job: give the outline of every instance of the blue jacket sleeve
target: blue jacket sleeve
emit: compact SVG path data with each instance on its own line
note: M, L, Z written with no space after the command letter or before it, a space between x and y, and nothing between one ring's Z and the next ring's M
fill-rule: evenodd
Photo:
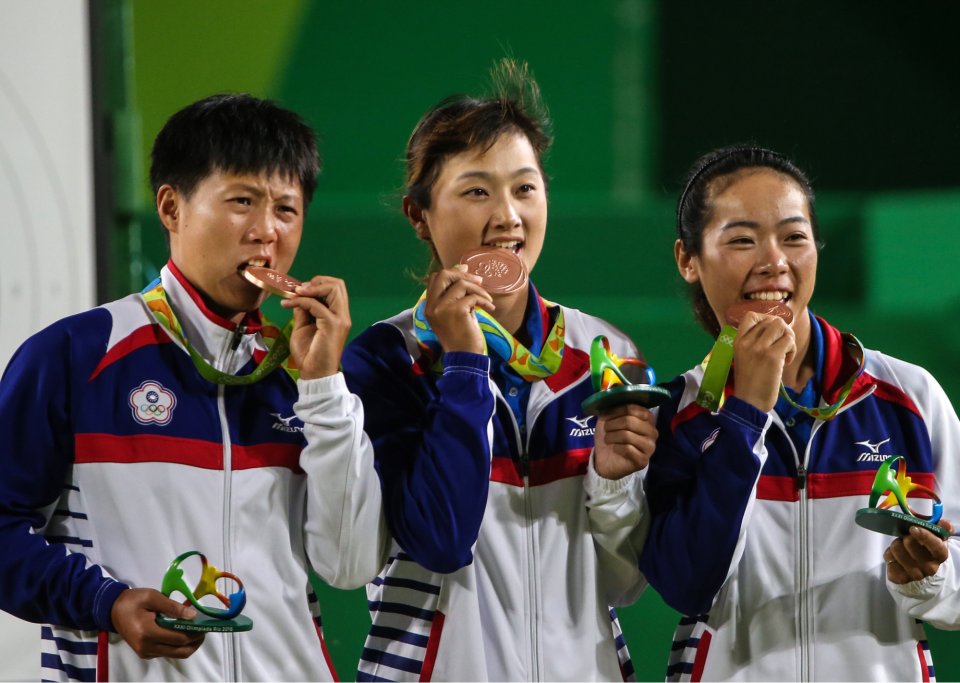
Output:
M487 500L491 462L490 424L494 411L494 399L489 382L489 358L471 353L444 354L444 374L433 385L431 380L414 370L399 331L391 325L379 323L365 332L346 348L342 363L348 386L364 403L365 430L373 444L377 469L380 477L388 528L400 545L419 565L438 573L450 573L470 564Z
M756 486L763 463L759 454L765 453L762 442L769 416L736 397L729 397L718 414L703 411L684 421L674 419L677 404L685 386L682 376L668 385L674 395L674 401L660 409L658 421L659 436L644 485L651 511L651 531L640 560L640 570L669 606L686 615L699 615L709 611L734 562L746 512Z
M0 558L0 609L22 619L37 623L49 623L82 630L114 630L110 614L116 597L128 586L109 577L82 554L70 552L63 543L49 542L38 532L45 526L50 508L60 497L73 462L74 446L71 406L78 398L73 379L89 365L88 377L99 358L85 358L78 366L67 320L60 322L27 340L12 358L0 382Z

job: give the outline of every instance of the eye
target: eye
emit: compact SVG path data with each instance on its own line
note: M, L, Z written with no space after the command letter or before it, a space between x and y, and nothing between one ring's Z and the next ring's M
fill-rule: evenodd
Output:
M807 240L807 235L802 232L793 233L786 238L786 241L803 241Z
M252 200L248 197L236 197L231 199L227 201L235 202L242 205L248 206L252 205Z
M289 213L293 215L297 215L297 211L295 207L284 205L278 206L278 210L285 213Z
M476 197L483 196L488 196L488 193L484 189L480 188L474 188L469 190L464 193L465 196L472 196Z
M536 189L533 185L529 184L524 184L518 188L517 193L527 194L532 192Z
M754 242L752 238L745 236L740 236L738 237L734 237L729 240L728 244L742 245L752 245Z

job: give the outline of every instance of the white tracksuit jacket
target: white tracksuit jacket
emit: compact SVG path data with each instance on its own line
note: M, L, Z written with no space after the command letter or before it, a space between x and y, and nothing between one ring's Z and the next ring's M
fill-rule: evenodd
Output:
M363 432L363 407L346 388L342 375L295 383L280 367L252 386L218 386L200 377L188 354L157 323L140 295L132 296L59 322L28 340L11 362L0 387L0 425L5 437L0 456L0 584L13 588L0 593L0 607L24 619L49 624L43 628L42 678L59 680L334 680L320 632L319 607L308 580L308 566L334 587L356 588L373 579L382 568L388 543L371 445ZM186 660L142 659L111 630L110 607L125 586L159 588L168 563L187 550L199 550L218 568L240 576L248 597L244 613L254 621L253 631L234 634L209 633L197 652ZM195 291L170 263L160 277L190 344L217 370L247 375L266 350L259 329L259 316L248 316L243 331L207 310ZM148 389L169 411L137 420L137 396Z
M866 507L876 471L889 455L904 455L913 481L935 489L944 501L944 518L960 521L960 422L944 392L926 370L867 349L866 367L840 413L831 422L815 421L805 452L796 449L777 413L766 414L732 396L732 374L726 390L728 398L719 413L710 413L693 403L704 375L699 366L668 384L675 400L659 409L659 440L645 481L653 519L649 540L641 559L641 569L666 602L686 615L677 630L668 671L668 680L879 680L924 681L935 679L922 621L940 628L960 628L960 544L951 537L949 558L934 577L900 587L887 582L883 553L894 538L860 528L854 521L857 510ZM816 317L823 352L821 405L830 405L856 367L837 330ZM925 509L922 497L914 506Z

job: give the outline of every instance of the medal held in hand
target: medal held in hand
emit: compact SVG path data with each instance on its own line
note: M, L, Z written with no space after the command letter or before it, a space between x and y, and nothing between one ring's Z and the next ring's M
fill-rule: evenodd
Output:
M460 259L460 265L467 265L468 273L482 277L481 287L491 294L505 294L518 291L527 285L528 277L525 265L521 259L510 250L497 247L483 247L466 252Z
M581 407L586 415L599 415L624 404L635 404L648 408L655 408L670 399L669 391L656 385L656 377L654 371L641 360L630 358L620 358L611 352L608 339L602 335L595 338L591 347L590 360L591 376L595 393L584 401ZM624 365L628 370L635 368L637 372L642 373L645 382L637 384L631 382L624 373Z
M269 268L256 266L247 266L241 269L241 273L245 279L261 289L285 298L292 298L296 295L295 289L303 283L289 276Z
M909 536L910 526L917 526L932 532L944 540L949 537L949 532L936 524L942 517L942 504L939 498L931 489L914 483L906 474L906 462L903 456L895 455L887 458L878 471L874 481L868 507L858 510L855 520L858 525L875 532L901 537ZM933 502L931 515L921 515L910 508L905 499L915 492L931 498ZM889 509L898 504L902 512ZM900 461L895 474L892 466Z
M246 595L242 583L238 577L226 572L221 572L207 562L206 556L197 551L189 551L176 558L168 568L164 575L161 591L168 598L174 592L179 592L187 598L184 604L189 604L199 612L194 619L171 619L162 615L157 615L156 622L162 627L174 630L200 632L239 632L252 630L253 624L251 619L240 614L246 604ZM196 587L192 591L184 579L184 572L180 565L186 558L198 555L202 564L201 577ZM227 598L217 589L216 582L221 578L231 579L237 583L238 589ZM226 609L215 609L200 604L199 599L208 595L212 595L225 605Z

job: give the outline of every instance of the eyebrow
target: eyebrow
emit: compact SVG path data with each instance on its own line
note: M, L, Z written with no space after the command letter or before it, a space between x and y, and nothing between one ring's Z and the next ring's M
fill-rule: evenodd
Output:
M738 221L733 221L721 227L721 231L737 227L744 227L756 229L760 228L760 224L753 221L742 220ZM778 226L782 226L795 223L804 223L809 224L809 222L804 216L793 216L781 220L777 224Z
M242 183L237 183L226 188L227 194L239 191L246 191L258 197L263 197L266 193L257 187ZM295 200L299 198L296 194L287 193L276 198L276 201L288 201Z
M474 178L489 179L493 176L489 172L481 171L469 171L471 172L466 172L457 177L458 181L463 179ZM514 172L511 176L512 179L529 173L539 173L538 169L531 167L524 167Z

